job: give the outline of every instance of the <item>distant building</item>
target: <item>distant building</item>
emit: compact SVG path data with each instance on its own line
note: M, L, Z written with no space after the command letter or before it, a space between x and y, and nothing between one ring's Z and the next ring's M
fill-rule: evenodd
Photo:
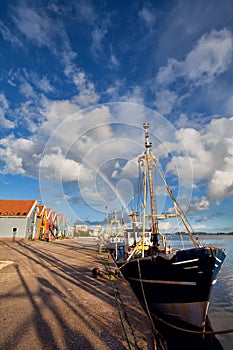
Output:
M75 233L82 232L87 232L88 230L88 226L86 225L76 225L74 226L75 230Z
M37 204L38 200L0 200L0 238L13 238L11 239L23 238L30 239L35 238L37 231L37 215L38 211Z

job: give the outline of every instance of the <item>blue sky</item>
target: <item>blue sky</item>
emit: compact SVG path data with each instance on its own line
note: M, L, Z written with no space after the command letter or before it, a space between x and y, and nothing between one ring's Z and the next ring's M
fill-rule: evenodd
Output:
M110 212L132 205L132 198L137 199L137 157L143 152L144 136L142 125L145 120L151 124L150 131L155 153L167 180L189 218L194 230L212 232L233 230L232 209L233 205L233 38L232 1L126 1L52 1L2 1L0 17L0 123L1 127L0 156L1 199L39 199L48 206L65 214L71 224L77 220L102 221L106 205ZM158 205L160 210L170 210L167 198L158 182Z

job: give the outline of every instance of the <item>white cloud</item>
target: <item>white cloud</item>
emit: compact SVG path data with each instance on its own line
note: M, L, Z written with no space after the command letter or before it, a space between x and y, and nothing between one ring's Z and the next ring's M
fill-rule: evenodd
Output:
M9 105L9 104L4 94L0 94L0 105L2 110L5 111L8 109Z
M181 129L179 132L178 142L169 145L171 151L179 152L179 155L173 157L173 161L168 163L167 167L167 171L176 172L176 166L178 169L179 175L181 179L186 180L186 172L187 164L191 163L195 182L205 180L208 184L208 190L207 194L210 199L222 200L233 195L233 183L232 179L233 167L233 118L230 119L224 118L213 119L210 124L206 126L203 130L199 131L190 128L186 129ZM180 142L183 142L187 148L188 154L184 156Z
M133 159L129 160L126 164L121 170L120 175L121 177L130 178L132 179L138 176L138 157L134 157ZM119 175L119 170L118 172L118 177Z
M167 171L174 167L174 163L178 167L180 175L185 174L186 170L185 171L188 162L191 162L192 167L195 179L200 179L205 178L209 176L213 170L214 165L213 162L213 154L207 148L205 144L205 140L203 140L203 136L195 129L188 128L186 129L182 129L177 133L177 137L180 138L180 142L186 146L188 152L186 156L182 155L173 157L173 162L169 163L167 167ZM179 152L182 148L182 144L178 144L173 145Z
M162 89L164 90L157 91L156 94L156 98L155 105L160 113L164 115L168 114L172 111L173 107L177 101L178 99L178 95L174 92L170 91L167 89Z
M121 101L138 104L139 105L144 105L144 98L143 96L141 87L137 85L132 86L125 94L119 97Z
M56 152L51 154L45 154L40 163L40 169L41 175L43 179L59 183L64 182L69 182L81 180L86 182L94 178L90 174L90 173L87 169L79 170L83 166L78 162L72 159L65 158L60 148L57 146ZM79 174L84 174L85 172L85 177L80 179Z
M228 198L233 196L233 185L232 172L233 174L232 158L229 166L226 166L224 170L217 170L215 171L211 180L208 187L208 193L210 197L210 198L215 199L220 201L224 199L224 198Z
M148 28L152 28L154 26L156 19L156 15L155 11L151 8L144 6L140 12L139 13L139 17Z
M190 212L203 211L208 210L210 207L210 203L207 197L203 196L199 199L196 199L194 203L191 204L188 211Z
M35 133L38 129L44 119L43 116L42 111L42 107L38 106L38 103L32 98L21 104L18 108L14 109L15 110L10 113L14 114L15 119L15 123L16 121L18 127L23 127L25 131L26 130L31 133Z
M168 60L168 64L165 66L160 68L158 73L156 77L156 81L158 84L162 84L167 85L171 83L178 77L182 75L180 67L181 63L174 59L170 58Z
M21 69L19 68L16 70L10 70L8 74L9 78L8 77L8 82L11 86L18 87L20 92L24 97L28 99L31 98L35 100L35 101L39 101L41 98L41 94L54 92L56 90L55 89L51 84L50 80L44 75L28 70L25 68Z
M223 200L224 198L228 198L233 196L233 176L232 178L233 170L233 134L232 129L225 130L225 135L223 135L223 124L218 123L214 128L214 130L216 126L216 132L219 132L219 138L224 137L223 142L218 144L216 143L216 139L212 141L214 141L216 149L215 156L216 157L221 159L221 162L218 163L212 176L208 186L208 194L211 199L215 199L219 201ZM225 128L230 127L232 128L233 118L231 118L231 124L225 120Z
M119 61L116 56L116 54L115 56L112 52L110 57L111 63L111 65L115 67L118 67L119 65Z
M45 13L42 15L38 14L34 9L26 7L25 5L20 5L15 8L12 17L15 24L19 32L23 34L26 38L35 42L40 46L45 46L49 47L51 44L51 35L54 31L54 27L51 22L49 18L47 17Z
M196 46L187 56L185 62L185 75L189 77L189 79L194 81L199 84L210 82L217 76L223 73L229 66L232 60L233 44L232 35L230 31L224 29L220 31L213 30L209 33L204 35L198 42Z
M195 85L203 85L211 82L219 75L227 70L232 60L233 46L233 41L231 32L226 29L223 29L218 31L213 30L209 33L204 34L197 43L193 50L188 53L184 61L179 61L173 58L169 58L167 66L160 68L156 78L157 83L162 84L169 84L180 78L184 78Z
M43 109L41 113L44 115L44 120L41 126L38 130L38 134L44 138L45 137L52 136L54 131L55 133L58 127L61 131L59 136L63 139L73 133L72 127L70 130L65 129L61 130L62 123L66 121L69 117L73 115L79 111L79 107L74 103L67 100L52 101L44 98L43 103Z
M105 28L96 27L93 31L92 34L92 50L95 55L100 51L102 51L102 41L107 32Z
M21 78L22 82L25 78L26 81L31 83L34 87L40 91L47 93L54 91L54 87L51 84L49 80L46 76L42 75L39 74L32 71L29 71L25 69L23 69L23 72L20 78L19 79ZM24 74L24 78L23 76Z
M33 5L28 6L22 3L20 3L14 6L11 6L12 10L11 15L11 22L9 26L0 21L0 30L4 39L26 50L28 49L27 41L41 48L46 48L52 52L57 57L58 57L63 65L70 65L71 63L77 55L71 48L70 41L64 26L63 21L59 19L59 16L49 16L49 11L42 10L44 8ZM41 90L46 91L51 90L51 86L48 85L48 82L42 80Z
M24 82L20 85L19 89L22 95L23 95L27 98L36 96L35 95L35 92L33 88L30 83L29 83L25 81L26 82Z
M140 46L141 50L145 50L146 47L150 47L152 42L154 43L157 37L157 35L156 30L157 30L156 26L157 14L155 9L149 3L145 3L144 5L143 3L143 8L139 11L138 15L139 19L139 26L140 30L143 34L143 40L141 40L141 44Z
M111 65L110 63L110 68L116 68L118 67L120 63L118 58L117 57L114 53L113 51L113 47L114 46L110 45L110 59Z
M2 129L13 129L15 125L14 124L13 122L6 118L6 114L9 109L9 105L7 100L5 96L5 95L0 93L0 124Z
M94 7L92 3L88 1L80 0L82 1L75 2L74 5L78 14L78 20L87 24L91 26L95 23L96 19L96 15Z
M188 127L189 121L189 120L186 114L185 113L181 113L176 122L176 126L180 129L184 127Z
M191 226L193 227L192 228L197 231L199 230L203 230L206 229L206 225L202 224L195 224Z
M92 40L91 46L90 49L94 56L98 56L98 55L102 54L103 50L103 41L109 30L110 24L110 22L108 18L105 18L102 22L97 25L96 25L91 34Z
M95 89L94 83L89 79L88 78L85 72L79 69L78 69L75 65L71 64L65 67L65 75L73 82L77 89L78 93L79 94L72 98L81 108L89 106L96 103L98 101L99 97Z
M16 45L20 47L23 47L23 43L21 41L17 36L16 34L12 33L12 32L9 27L7 27L1 20L0 22L0 31L2 35L4 40L9 41L11 44Z
M43 91L47 93L47 92L51 92L54 91L54 87L50 84L50 82L48 78L44 76L45 77L43 77L34 83L38 86L36 87L40 88Z
M10 173L11 174L25 174L24 160L26 161L28 158L27 150L30 150L31 146L30 148L29 143L31 142L25 139L16 139L12 136L8 136L10 137L4 138L0 141L0 157L1 159L4 163L5 164L3 169L0 173L6 174ZM29 155L29 159L31 159L31 150Z
M10 148L4 150L0 148L0 155L3 162L4 160L5 164L4 169L0 171L0 173L5 174L24 174L25 172L24 168L23 170L22 158L13 153Z
M123 88L124 84L124 82L118 79L114 81L113 84L108 85L108 87L104 93L109 97L114 99L115 102L117 99L118 101L121 88Z

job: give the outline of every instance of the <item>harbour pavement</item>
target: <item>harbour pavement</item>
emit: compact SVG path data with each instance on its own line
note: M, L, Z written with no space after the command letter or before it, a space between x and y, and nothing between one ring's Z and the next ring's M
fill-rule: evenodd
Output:
M0 240L0 318L1 322L0 345L0 350L56 350L67 350L71 349L80 350L90 349L105 350L109 349L114 350L132 349L149 350L155 349L152 327L148 318L142 309L126 281L120 278L115 278L110 272L115 270L113 263L106 253L98 251L96 241L92 239L73 239L57 240L52 242L34 241L18 241ZM96 266L101 272L98 278L93 277L92 270Z

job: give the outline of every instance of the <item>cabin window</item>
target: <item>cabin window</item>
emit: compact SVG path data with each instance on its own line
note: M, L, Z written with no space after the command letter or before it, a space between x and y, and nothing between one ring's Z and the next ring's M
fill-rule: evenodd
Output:
M14 212L11 212L10 215L13 216L14 214Z
M3 216L4 215L8 215L8 212L4 212Z
M17 212L17 216L21 215L20 214L20 212Z
M26 216L28 214L25 212L21 215Z

